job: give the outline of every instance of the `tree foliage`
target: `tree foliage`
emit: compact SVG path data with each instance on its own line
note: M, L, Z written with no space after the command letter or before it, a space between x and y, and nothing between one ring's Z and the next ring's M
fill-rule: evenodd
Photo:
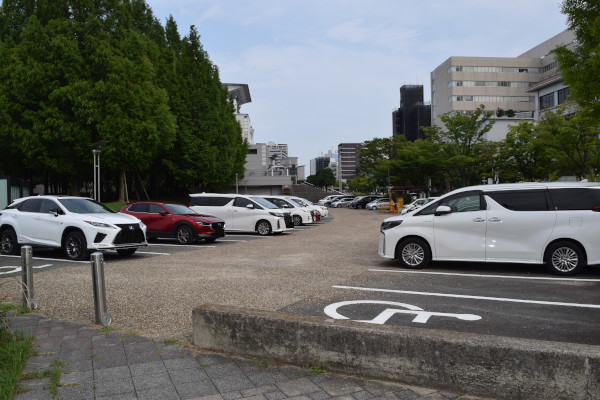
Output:
M570 85L570 95L580 108L581 112L590 112L595 118L600 119L600 7L599 1L564 0L562 4L562 12L567 15L568 28L574 31L577 41L573 48L563 45L553 51L558 62L560 72L566 84Z
M124 194L127 176L136 177L139 185L149 184L157 188L190 191L198 187L218 189L233 183L237 174L242 175L246 151L227 91L220 81L218 70L203 49L197 31L192 27L189 35L182 39L171 17L164 29L144 0L4 0L0 9L0 140L3 144L3 155L0 159L0 171L36 181L60 180L60 190L78 194L83 182L90 181L92 168L91 144L99 140L109 141L102 151L102 170L107 179L119 183L121 201ZM172 182L164 187L156 182Z
M324 168L317 171L315 175L311 175L307 177L307 182L315 186L324 188L332 186L336 183L336 179L333 172L330 168Z

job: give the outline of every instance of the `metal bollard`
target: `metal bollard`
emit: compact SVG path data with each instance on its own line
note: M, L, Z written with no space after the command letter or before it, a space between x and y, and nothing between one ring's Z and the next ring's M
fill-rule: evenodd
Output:
M21 249L22 280L23 301L22 302L23 306L32 309L37 309L38 305L36 300L34 298L33 275L32 260L32 246L23 246Z
M110 325L112 321L111 316L106 309L106 302L104 272L104 265L103 254L100 252L95 252L91 254L91 263L93 284L95 315L95 322L104 326Z

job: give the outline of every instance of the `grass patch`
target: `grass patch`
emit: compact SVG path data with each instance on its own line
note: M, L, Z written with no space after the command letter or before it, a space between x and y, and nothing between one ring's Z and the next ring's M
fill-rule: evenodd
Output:
M116 330L116 329L108 325L107 326L103 326L96 331L101 332L108 333Z
M22 369L31 352L32 344L31 338L26 337L20 332L12 333L4 326L0 326L0 399L11 399L19 381Z
M163 344L166 345L172 345L177 344L180 342L176 339L165 339L164 341L163 339Z
M21 380L37 379L46 377L50 378L49 385L48 389L50 389L51 399L55 399L58 389L61 385L60 380L62 373L61 367L65 365L65 363L61 361L56 360L51 364L51 368L45 370L32 372L25 374L21 375ZM22 393L28 391L26 387L22 387L17 390Z
M323 374L327 372L327 363L319 364L317 364L314 360L311 364L303 366L303 368L305 371L309 376L313 376Z
M31 312L30 308L8 304L1 302L0 303L0 312L4 312L14 311L16 315L26 314ZM0 321L2 319L1 315L0 317Z

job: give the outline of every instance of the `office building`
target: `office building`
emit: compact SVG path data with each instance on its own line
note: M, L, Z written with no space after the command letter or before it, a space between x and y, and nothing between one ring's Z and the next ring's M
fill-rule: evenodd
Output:
M396 109L392 114L393 135L400 135L405 136L408 140L413 141L426 136L421 127L431 126L431 105L424 102L423 95L423 85L403 85L400 89L400 108Z
M338 171L337 175L339 180L344 182L358 175L360 150L362 149L362 143L340 143L338 146Z
M552 103L550 93L545 92L552 92L555 100L554 104L558 103L558 91L565 88L556 85L561 79L556 72L556 65L549 51L562 44L568 45L574 41L574 34L570 31L564 31L517 57L450 57L431 73L431 104L432 124L443 126L439 116L450 111L469 114L483 103L486 111L492 113L496 122L493 128L486 135L487 140L500 140L504 138L510 125L515 125L522 121L532 121L541 114L538 110L540 101L544 102L546 109ZM559 95L565 97L565 90Z

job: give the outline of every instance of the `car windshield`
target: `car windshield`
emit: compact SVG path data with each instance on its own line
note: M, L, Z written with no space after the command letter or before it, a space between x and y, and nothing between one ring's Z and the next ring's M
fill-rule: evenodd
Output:
M293 198L288 200L292 201L291 202L300 207L304 206L306 204L303 204L301 200Z
M195 211L185 206L177 204L164 204L164 205L172 214L177 215L197 214Z
M302 198L300 199L304 204L309 205L314 205L314 203L306 199Z
M259 204L265 208L270 209L277 209L278 207L272 203L260 197L253 196L249 198Z
M116 212L102 204L95 201L95 200L84 198L63 198L61 199L57 199L69 212L81 214L106 213L114 213Z

